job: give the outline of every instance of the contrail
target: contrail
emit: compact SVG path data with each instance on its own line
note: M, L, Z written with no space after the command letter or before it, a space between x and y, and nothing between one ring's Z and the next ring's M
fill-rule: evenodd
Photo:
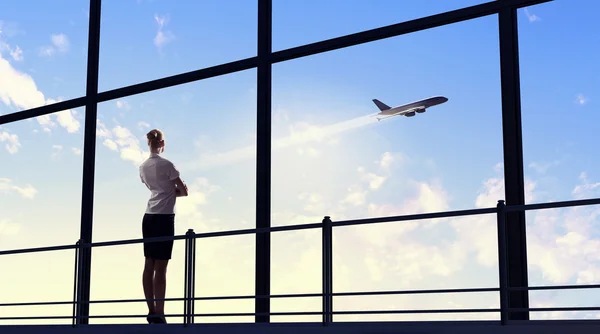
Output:
M376 123L377 119L373 117L374 113L322 127L315 126L303 131L294 132L288 136L275 140L272 147L274 150L309 142L318 142L335 135L371 124ZM256 151L256 145L249 146L232 150L227 152L208 155L181 165L182 169L197 170L204 170L224 165L235 163L255 157Z

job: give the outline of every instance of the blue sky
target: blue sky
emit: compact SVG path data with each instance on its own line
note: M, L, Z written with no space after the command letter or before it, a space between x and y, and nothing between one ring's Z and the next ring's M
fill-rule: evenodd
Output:
M503 197L501 104L497 16L487 17L273 65L273 110L272 223L278 225L318 222L326 214L337 220L492 206ZM144 133L155 126L166 132L166 154L180 169L192 195L178 201L176 233L212 231L254 227L255 221L256 70L250 70L99 104L98 109L94 241L141 237L140 223L148 193L139 179L137 166L147 155ZM598 197L598 158L593 155L599 81L597 21L592 16L599 5L569 6L564 0L518 10L526 192L528 202ZM154 0L128 0L103 3L99 86L102 91L253 56L256 52L256 6L253 1L201 2L186 4ZM334 291L484 287L497 285L495 215L335 229ZM74 243L79 236L84 108L76 109L0 126L0 187L0 249ZM4 114L80 96L85 93L88 1L40 3L36 12L26 11L25 2L9 1L0 5L0 113ZM279 50L479 3L474 0L430 1L427 7L389 0L364 3L278 0L273 5L273 50ZM528 254L530 281L532 285L595 283L600 279L597 207L528 212ZM254 285L254 237L242 236L199 241L197 295L253 294ZM0 302L31 300L70 300L72 291L72 252L60 252L0 258L10 275L0 278L0 286L13 286ZM272 248L272 293L320 292L320 234L317 230L274 234ZM94 249L92 277L92 299L143 298L138 276L143 264L140 245ZM335 300L336 310L405 308L498 307L496 294L477 295L360 297ZM436 95L448 96L449 101L413 118L394 118L380 122L369 116L377 112L371 98L397 105ZM592 306L597 296L590 290L531 294L532 306ZM183 246L177 243L170 269L167 296L178 298L183 290ZM198 312L252 312L252 301L198 302ZM448 319L498 318L492 313L479 315L340 316L335 319ZM273 311L320 311L320 299L273 301ZM93 314L143 314L145 305L93 305ZM536 318L597 317L595 313L578 314L555 312L532 315ZM36 314L70 314L69 307L34 308ZM1 314L24 315L30 308L3 310ZM139 322L144 319L93 320L97 322ZM207 321L249 321L253 318L203 319ZM180 303L170 303L166 312L179 313ZM55 287L50 291L41 283L40 274ZM314 320L319 317L281 318L273 320ZM40 265L23 269L24 260Z

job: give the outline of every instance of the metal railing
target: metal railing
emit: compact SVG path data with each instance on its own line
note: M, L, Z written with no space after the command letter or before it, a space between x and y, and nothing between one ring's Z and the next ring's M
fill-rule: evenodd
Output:
M176 240L185 240L184 296L180 298L166 298L154 300L173 301L184 301L184 309L182 314L165 314L164 317L182 317L184 326L194 323L195 317L247 316L266 315L276 316L309 315L322 315L322 325L326 326L333 322L333 315L371 314L494 313L500 313L500 323L506 326L509 312L552 311L600 311L600 307L511 308L508 304L508 293L512 291L520 291L600 288L600 284L547 286L509 287L507 278L506 241L506 213L513 212L600 204L600 198L591 199L508 206L500 199L496 207L376 218L350 220L334 222L327 216L319 223L202 233L197 234L190 228L185 235L165 237L84 243L80 240L76 244L0 251L0 256L7 255L74 249L75 253L73 301L0 303L0 307L55 305L73 305L73 314L69 316L3 317L0 320L21 320L72 319L72 326L76 326L85 318L127 318L146 317L146 315L89 315L85 316L81 314L81 290L79 284L81 277L82 248L110 246ZM359 225L405 221L480 215L493 213L497 214L499 287L450 289L381 291L363 292L333 292L333 253L332 236L334 227ZM322 228L322 263L323 267L322 286L322 293L263 295L217 296L195 297L196 250L196 239L215 237L313 229ZM340 311L333 311L333 297L350 296L459 293L481 293L484 292L499 292L500 308L474 309L451 309ZM322 311L308 312L230 313L195 313L194 305L195 301L208 300L233 300L271 298L308 298L322 297ZM85 302L90 304L146 302L146 299L118 299L114 300L92 300Z

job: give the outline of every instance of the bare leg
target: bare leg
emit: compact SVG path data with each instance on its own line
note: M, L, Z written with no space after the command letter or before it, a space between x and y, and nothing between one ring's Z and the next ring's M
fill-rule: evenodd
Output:
M168 260L155 260L154 269L154 281L153 285L154 289L154 295L156 299L164 299L166 294L166 276ZM160 315L164 315L164 300L160 300L155 302L155 310L156 314Z
M145 258L145 264L143 274L143 288L145 297L147 302L149 313L155 313L156 311L155 302L151 299L154 299L154 286L153 282L155 261L150 258Z

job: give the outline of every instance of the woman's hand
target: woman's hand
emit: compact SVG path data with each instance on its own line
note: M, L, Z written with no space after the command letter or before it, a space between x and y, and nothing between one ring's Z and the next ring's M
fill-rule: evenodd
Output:
M183 190L181 187L179 187L177 183L175 185L175 189L176 197L183 197L188 196L188 188L186 184L185 184L182 180L180 184L183 186Z

